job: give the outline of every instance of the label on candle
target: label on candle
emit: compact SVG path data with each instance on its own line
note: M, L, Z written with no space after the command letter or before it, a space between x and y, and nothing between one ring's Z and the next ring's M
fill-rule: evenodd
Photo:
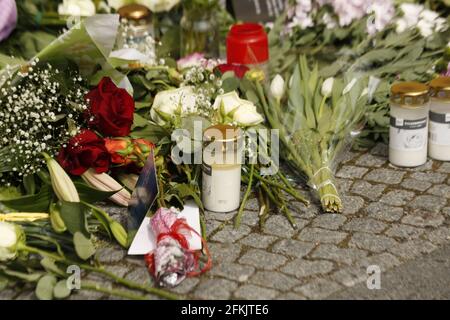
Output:
M430 112L430 143L439 145L450 146L450 113L445 113L447 114L442 113Z
M390 147L394 149L405 151L417 151L422 149L427 146L428 126L428 119L424 118L413 120L408 120L400 118L396 118L391 116L390 121Z

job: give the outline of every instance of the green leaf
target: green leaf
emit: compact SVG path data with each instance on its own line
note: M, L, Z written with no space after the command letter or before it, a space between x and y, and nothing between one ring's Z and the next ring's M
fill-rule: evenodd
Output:
M74 234L80 232L87 236L89 235L89 232L87 231L85 209L81 203L68 202L60 201L60 214L66 226L70 233Z
M19 279L29 282L34 282L38 280L38 279L42 277L42 273L37 273L39 272L33 273L26 273L8 269L4 269L3 272L5 275L13 277Z
M31 195L35 194L36 190L36 186L34 176L34 174L30 174L32 175L27 175L23 177L23 184L27 194L30 195Z
M39 300L52 300L54 296L53 294L54 288L57 282L57 280L55 276L51 275L44 275L38 282L35 291L35 293Z
M66 275L63 270L59 268L56 264L55 260L48 257L44 257L40 262L47 272L51 272L61 276L66 276Z
M13 210L21 212L47 212L51 200L53 196L50 186L46 185L43 185L38 193L34 195L23 196L8 200L1 200L0 202L5 206Z
M77 254L81 259L86 260L92 256L95 252L96 251L94 246L91 241L91 240L86 237L80 232L75 232L73 239L74 243L75 250Z
M116 191L103 191L96 189L92 188L86 184L82 182L76 181L74 184L77 190L81 200L89 203L93 203L105 200L116 193Z
M67 284L67 280L61 280L54 286L53 293L54 297L57 299L64 299L71 295L71 289L68 288Z

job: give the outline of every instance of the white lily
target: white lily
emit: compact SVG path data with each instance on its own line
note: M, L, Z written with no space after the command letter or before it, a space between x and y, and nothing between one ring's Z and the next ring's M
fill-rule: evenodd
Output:
M46 154L44 154L47 164L48 169L50 174L51 182L53 189L59 200L69 202L80 202L79 194L74 184L69 176L56 160Z

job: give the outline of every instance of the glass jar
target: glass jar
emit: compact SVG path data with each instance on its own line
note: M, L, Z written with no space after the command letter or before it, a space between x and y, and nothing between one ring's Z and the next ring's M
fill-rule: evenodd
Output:
M227 64L233 64L244 65L250 69L263 71L266 79L269 79L268 66L269 58L268 37L262 25L255 23L244 23L240 24L236 24L232 26L227 36L226 42L227 52Z
M394 165L402 167L414 167L422 165L427 161L428 121L429 105L428 86L417 82L403 82L395 84L391 87L390 110L389 161Z
M444 161L450 161L450 77L438 77L430 82L430 94L431 98L430 109L430 121L429 150L429 156L434 159Z
M207 128L203 135L204 142L202 172L202 198L205 209L215 212L230 212L239 208L240 202L241 176L242 152L242 133L240 129L234 126L221 124Z
M216 14L214 10L193 7L192 9L184 8L183 15L180 22L181 31L180 36L181 47L180 48L180 52L181 58L195 53L203 53L208 58L218 58L219 54L219 34Z
M146 57L142 63L152 65L156 62L155 37L155 33L152 18L151 11L145 6L137 4L130 4L122 7L118 10L121 20L121 34L118 45L119 49L130 48L135 49Z

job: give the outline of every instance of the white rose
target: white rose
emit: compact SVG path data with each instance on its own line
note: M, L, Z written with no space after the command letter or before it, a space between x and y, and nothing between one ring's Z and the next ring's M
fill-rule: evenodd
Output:
M232 92L217 96L213 105L213 109L215 110L219 110L223 113L223 117L241 105L242 101L239 97L236 91L232 91Z
M160 12L169 11L181 1L179 0L138 0L137 2L140 4L147 6L152 12Z
M71 16L93 16L96 12L96 8L94 3L90 0L63 0L63 3L58 6L58 12L60 15Z
M331 95L333 87L334 79L333 77L329 77L324 81L322 85L321 92L324 97L327 97Z
M281 75L277 74L273 79L270 86L270 91L272 95L275 99L279 100L283 97L285 90L285 82Z
M121 9L119 8L134 2L131 0L108 0L108 5L116 10Z
M150 113L152 119L157 123L161 125L165 124L169 119L179 113L179 115L193 113L195 113L196 107L196 96L193 91L193 88L189 86L175 89L160 91L155 97Z
M263 122L264 118L258 113L256 107L251 102L243 100L243 103L234 111L233 116L233 120L242 126L251 126L256 125L262 122Z
M17 245L19 241L23 234L20 228L16 225L10 223L4 222L0 222L0 261L5 261L10 260L15 258L17 254Z

